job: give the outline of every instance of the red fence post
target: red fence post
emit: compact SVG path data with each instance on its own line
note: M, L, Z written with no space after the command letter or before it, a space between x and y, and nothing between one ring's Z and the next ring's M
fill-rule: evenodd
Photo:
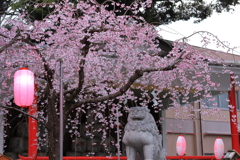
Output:
M239 145L238 128L238 121L237 117L236 100L235 92L234 75L232 74L230 74L230 77L231 89L232 90L228 91L229 101L230 99L229 104L229 105L233 106L229 108L230 118L231 135L232 141L232 149L235 149L238 153L239 151Z
M37 155L37 139L38 125L36 120L30 117L28 119L28 157L31 159L35 159ZM35 116L37 113L37 107L38 99L36 93L38 89L37 90L37 86L35 83L35 92L33 104L30 106L29 107L29 114Z

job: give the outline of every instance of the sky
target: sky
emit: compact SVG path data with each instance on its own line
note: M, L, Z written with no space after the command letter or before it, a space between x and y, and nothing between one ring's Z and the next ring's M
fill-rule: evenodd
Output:
M183 37L186 37L197 31L206 31L210 32L215 35L222 41L226 41L230 43L230 47L239 47L240 45L240 5L235 8L235 11L228 12L224 12L219 14L215 12L212 16L201 22L196 24L193 23L194 19L187 21L180 21L172 23L168 25L164 25L160 26L160 33L163 38L169 40L174 40L172 41L179 39ZM200 43L200 37L201 36L197 35L189 39L191 40L188 42L192 45L201 47ZM220 50L214 46L216 45L211 45L208 47L209 49ZM239 54L240 56L240 48L237 48L234 53L235 54Z

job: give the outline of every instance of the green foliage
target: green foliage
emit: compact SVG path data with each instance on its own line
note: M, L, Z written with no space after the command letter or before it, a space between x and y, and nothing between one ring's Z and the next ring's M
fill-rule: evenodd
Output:
M147 9L143 12L138 13L147 21L147 22L152 23L157 25L166 24L176 21L183 20L188 20L191 18L195 18L195 22L199 22L211 16L214 11L221 13L220 12L233 10L234 6L239 4L239 0L218 0L214 3L211 2L207 0L190 0L192 1L186 0L187 1L181 0L152 0L152 7ZM113 2L113 1L117 3L123 3L129 6L130 5L136 1L134 0L113 0L108 2L109 4ZM96 0L100 3L105 3L108 1L104 0ZM131 11L128 11L128 14L131 14ZM113 9L113 7L109 7L109 9ZM123 11L118 14L124 13Z
M211 16L214 11L220 13L224 11L229 11L234 10L234 6L239 5L239 0L218 0L213 3L206 0L193 0L189 1L177 0L152 0L152 6L141 12L138 14L143 17L147 22L152 23L156 25L167 24L177 21L182 20L189 20L190 18L194 18L195 22L199 22ZM32 19L39 20L43 19L46 16L54 9L47 5L43 7L38 7L36 8L33 6L37 3L44 4L48 4L52 2L60 3L62 0L20 0L16 2L12 2L11 7L16 10L22 11L25 7L28 12L29 12ZM116 5L112 2L118 3L122 3L130 7L136 0L95 0L102 5L104 3L109 5L108 10L120 10L115 14L120 15L127 14L129 15L133 14L130 9L127 11ZM70 0L76 4L81 0Z
M21 12L24 10L26 10L29 14L31 19L38 20L40 20L47 16L47 15L53 11L53 8L50 7L50 5L52 2L56 2L56 0L20 0L16 2L11 4L11 7L15 10L17 10ZM34 5L39 4L41 5L37 7Z

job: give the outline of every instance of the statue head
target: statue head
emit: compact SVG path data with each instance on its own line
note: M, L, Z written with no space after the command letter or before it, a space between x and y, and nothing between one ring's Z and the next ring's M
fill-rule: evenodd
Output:
M129 111L128 121L141 121L147 117L147 114L151 111L146 107L136 106L138 107L131 107L129 110Z

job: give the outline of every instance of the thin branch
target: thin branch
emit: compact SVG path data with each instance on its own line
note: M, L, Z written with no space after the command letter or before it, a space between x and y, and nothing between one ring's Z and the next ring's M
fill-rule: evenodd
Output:
M162 71L166 71L173 70L178 63L183 61L183 58L184 52L181 52L180 56L175 59L172 63L165 67L157 68L147 68L141 70L144 72L149 72Z
M137 0L133 2L132 2L128 9L127 9L123 15L126 15L129 10L134 3L137 3L141 0Z
M40 120L34 116L27 113L17 108L8 106L0 106L0 108L4 108L14 110L19 112L32 118L38 121Z
M174 69L176 64L177 64L183 60L179 59L175 61L174 62L174 63L170 65L166 66L168 67L156 68L147 68L141 70L144 72L149 72L164 71L168 71Z
M98 5L99 8L101 5L104 5L109 2L114 3L114 7L113 10L114 12L116 7L115 6L116 2L112 0L107 0L105 1L101 4L99 3L95 0L94 1L96 5Z
M233 48L230 47L226 45L216 36L210 32L206 31L200 31L196 32L186 37L184 37L176 41L182 40L181 39L184 41L184 40L189 38L195 35L195 34L199 34L202 38L204 36L199 33L206 33L211 35L215 38L216 38L217 41L223 45L223 46L232 51L232 54L235 61L235 54L234 56L233 51L237 52L239 51L237 51ZM216 56L222 59L221 57L216 54L213 54Z
M9 47L16 42L18 37L20 34L20 32L18 32L15 36L9 43L5 45L1 48L0 49L0 53L4 51L5 49ZM2 33L1 36L4 36ZM7 38L9 37L4 37Z
M194 67L195 70L201 70L196 67L196 66L189 62L183 60L180 62L185 63L191 65L193 67Z
M36 122L37 120L39 124L40 123L48 129L46 125L46 124L41 121L36 117L32 115L30 115L30 114L23 111L17 108L8 106L0 106L0 108L4 108L10 110L14 110L19 112L25 115L27 115L27 116L32 118L36 120Z
M109 0L105 1L101 4L103 5L108 2L116 3L116 2L112 0Z
M225 47L229 49L234 50L234 49L229 47L222 42L218 37L210 32L206 31L200 31L196 32L186 37L184 37L178 40L184 39L182 40L187 39L197 34L200 34L202 36L200 33L206 33L211 35L215 37L213 38L216 38L218 42L219 42Z
M4 37L5 38L9 38L9 37L1 33L0 32L0 36Z

